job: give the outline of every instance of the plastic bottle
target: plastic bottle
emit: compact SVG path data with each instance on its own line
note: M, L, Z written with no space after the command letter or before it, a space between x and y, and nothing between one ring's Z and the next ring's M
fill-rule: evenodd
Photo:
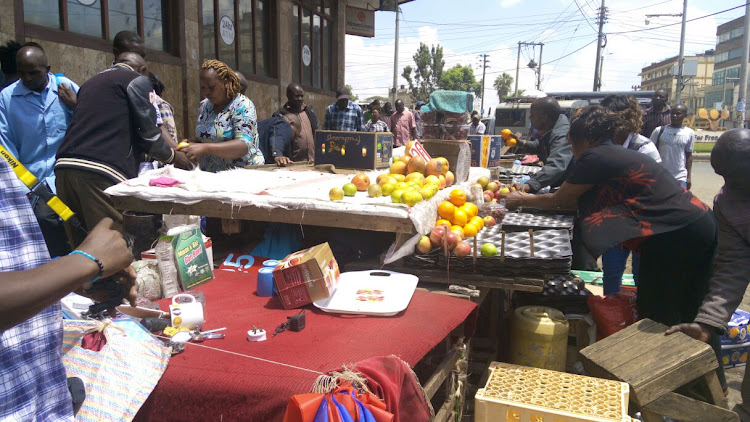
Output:
M162 241L160 239L155 248L155 252L157 259L157 263L161 277L162 293L165 298L171 297L179 293L179 286L177 270L174 260L174 251L171 243Z

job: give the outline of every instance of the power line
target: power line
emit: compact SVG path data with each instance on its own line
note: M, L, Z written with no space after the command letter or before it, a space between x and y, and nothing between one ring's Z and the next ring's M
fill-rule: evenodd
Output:
M630 33L637 32L643 32L656 30L662 28L669 27L677 25L681 25L681 22L675 22L677 23L668 24L656 27L650 28L645 28L637 30L624 31L618 32L614 32L608 33L611 35L617 35ZM687 22L691 22L713 16L731 11L746 6L746 4L742 4L734 7L717 12L705 15L691 19L685 21Z

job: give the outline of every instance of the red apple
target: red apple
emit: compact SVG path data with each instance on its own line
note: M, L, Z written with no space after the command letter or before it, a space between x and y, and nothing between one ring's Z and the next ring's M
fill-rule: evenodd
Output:
M486 227L491 227L497 224L495 218L489 215L483 218L484 222Z
M468 256L471 252L471 247L469 243L467 242L461 242L454 248L453 252L456 256L462 258Z
M500 184L493 181L494 182L489 182L486 187L487 190L494 192L498 191L500 188Z
M421 236L421 237L416 247L416 250L423 254L429 252L432 248L431 239L427 236Z
M429 236L429 239L433 246L437 247L438 246L442 246L443 242L443 238L447 230L446 226L439 226L433 228Z
M489 194L484 194L483 197L485 202L489 202L495 199Z
M450 251L454 250L460 241L460 239L457 234L451 231L444 237L446 237L448 250Z

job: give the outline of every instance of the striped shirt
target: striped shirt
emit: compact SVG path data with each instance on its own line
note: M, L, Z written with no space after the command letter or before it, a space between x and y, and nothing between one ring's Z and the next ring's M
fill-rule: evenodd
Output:
M30 421L35 420L73 420L71 397L67 388L66 373L61 360L62 332L61 306L58 302L29 319L0 333L0 420ZM37 222L26 196L27 189L15 175L5 160L0 160L0 271L22 271L32 269L48 262L50 258Z
M650 138L655 128L662 126L668 126L671 122L670 114L671 112L671 107L667 105L666 110L662 112L658 112L650 108L644 111L643 120L643 125L641 135Z
M350 101L347 106L343 111L338 106L336 102L328 106L326 110L323 128L324 130L347 131L363 131L363 112L360 106Z

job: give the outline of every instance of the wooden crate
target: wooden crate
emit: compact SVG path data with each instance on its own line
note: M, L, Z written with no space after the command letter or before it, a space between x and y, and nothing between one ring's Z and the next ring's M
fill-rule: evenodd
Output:
M450 165L450 168L456 177L456 183L468 180L468 171L465 172L465 178L459 180L459 173L456 171L459 167L466 168L470 167L470 156L461 154L462 145L465 149L468 144L466 140L444 140L427 139L419 141L423 144L425 149L431 157L443 157L447 159ZM461 156L463 159L462 166L459 166L459 160L462 160Z

